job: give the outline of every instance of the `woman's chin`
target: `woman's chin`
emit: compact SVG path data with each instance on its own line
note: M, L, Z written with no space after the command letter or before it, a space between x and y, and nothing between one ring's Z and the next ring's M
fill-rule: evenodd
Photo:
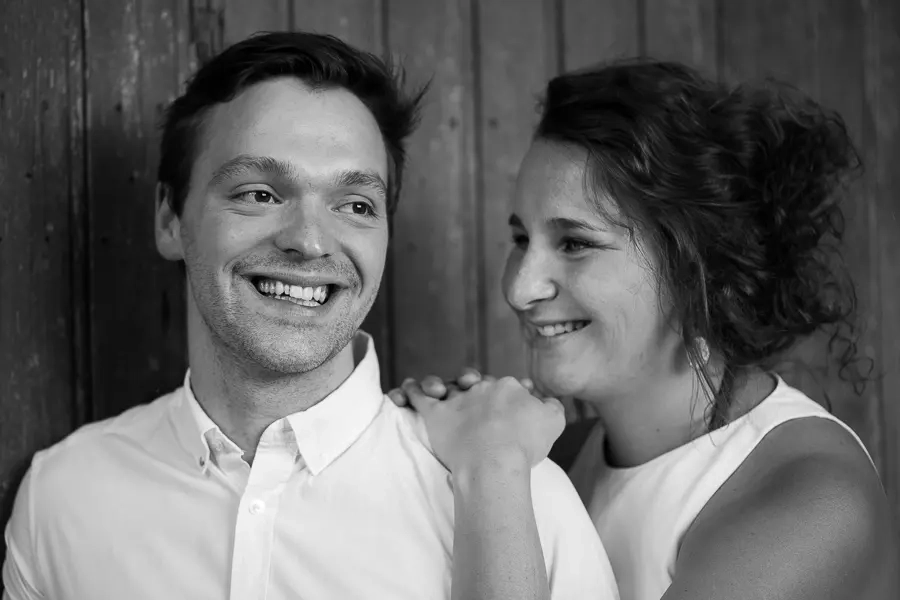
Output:
M530 377L534 383L536 391L542 395L556 398L573 397L577 397L582 387L578 383L571 373L556 369L549 369L533 368Z

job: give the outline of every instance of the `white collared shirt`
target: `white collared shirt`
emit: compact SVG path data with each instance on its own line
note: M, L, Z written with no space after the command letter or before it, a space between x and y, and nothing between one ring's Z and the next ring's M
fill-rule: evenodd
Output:
M381 391L377 358L370 338L361 332L353 342L362 357L351 376L321 403L273 423L262 435L251 468L241 457L241 452L206 415L192 394L187 374L183 388L110 419L86 425L61 442L36 455L17 495L14 511L6 530L7 558L3 568L4 598L196 600L445 599L450 597L454 502L448 474L431 452L421 419L413 412L396 407ZM618 597L610 564L586 512L564 472L547 460L533 470L533 502L554 599L611 600Z

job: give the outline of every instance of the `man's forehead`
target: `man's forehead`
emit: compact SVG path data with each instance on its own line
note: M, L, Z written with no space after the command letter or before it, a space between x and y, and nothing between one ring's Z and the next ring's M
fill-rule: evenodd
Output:
M388 175L387 151L377 122L365 106L349 92L342 90L343 97L335 99L321 98L305 101L321 93L292 85L290 81L279 80L269 86L258 84L231 102L214 107L204 121L198 158L208 176L232 163L232 168L254 166L268 172L278 170L273 162L314 171L330 170L334 171L353 170L364 172L373 171L385 181ZM269 166L245 157L268 157ZM288 169L279 169L287 174Z
M221 126L234 125L263 127L272 125L290 130L302 125L308 128L332 129L336 128L369 130L380 137L380 130L374 116L364 102L347 89L339 87L312 88L297 78L282 77L253 84L242 91L229 101L213 105L208 118Z

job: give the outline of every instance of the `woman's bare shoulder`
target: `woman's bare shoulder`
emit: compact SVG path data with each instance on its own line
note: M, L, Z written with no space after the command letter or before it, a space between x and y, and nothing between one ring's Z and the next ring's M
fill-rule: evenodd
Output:
M714 590L729 590L733 597L770 597L798 599L830 597L851 597L863 600L899 597L900 558L897 547L897 524L893 519L882 485L864 450L844 427L828 419L812 417L788 421L772 430L703 509L684 538L677 561L675 579L666 600L706 596Z

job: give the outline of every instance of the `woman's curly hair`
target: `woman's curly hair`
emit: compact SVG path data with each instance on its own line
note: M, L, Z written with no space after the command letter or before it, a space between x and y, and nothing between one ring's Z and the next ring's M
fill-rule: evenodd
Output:
M831 344L841 340L841 377L863 382L865 376L849 368L856 361L855 292L837 249L844 229L839 189L862 165L841 117L791 87L771 81L757 86L730 86L708 80L691 68L676 63L642 59L609 64L558 76L548 83L536 138L580 146L589 152L586 187L595 200L604 192L616 201L621 215L618 222L635 230L657 257L660 284L694 365L703 365L696 340L702 339L725 360L725 374L717 390L706 368L697 367L713 393L709 418L711 429L724 424L735 374L752 365L768 368L796 342L822 328L831 330ZM597 200L597 208L613 219Z

